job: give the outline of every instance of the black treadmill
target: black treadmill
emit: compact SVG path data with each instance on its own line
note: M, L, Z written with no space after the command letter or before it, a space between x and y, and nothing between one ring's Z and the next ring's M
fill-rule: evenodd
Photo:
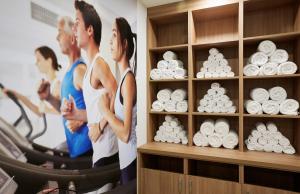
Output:
M11 177L4 171L0 167L0 193L7 194L13 194L15 193L18 186L15 181L14 181L12 177Z

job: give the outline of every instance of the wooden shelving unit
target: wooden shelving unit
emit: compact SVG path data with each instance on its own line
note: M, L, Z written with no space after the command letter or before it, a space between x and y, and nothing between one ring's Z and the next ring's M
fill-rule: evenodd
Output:
M209 194L213 193L224 194L230 194L241 193L246 194L277 193L291 194L300 193L300 116L280 115L249 115L244 110L244 101L249 98L250 90L255 87L271 88L278 85L287 89L288 97L300 101L300 0L237 0L219 1L203 0L201 1L188 1L150 8L148 10L148 30L147 81L149 79L147 99L147 144L138 148L138 181L140 194L158 194L179 193L183 194L198 193ZM254 53L259 43L265 39L274 41L278 47L287 50L289 54L289 60L294 61L298 66L297 74L289 75L261 76L243 76L243 69L250 55ZM291 155L249 151L245 147L244 142L256 122L267 122L274 121L282 133L289 138L296 151L296 155ZM201 148L193 145L192 138L199 129L200 122L208 118L226 118L230 123L231 128L236 130L239 136L239 146L232 150L220 148ZM227 94L237 108L237 112L233 114L219 113L200 113L196 111L200 100L213 82L218 82L227 90ZM164 88L185 88L188 92L188 99L189 108L187 113L170 112L151 112L151 104L156 98L157 91ZM163 53L168 50L174 51L184 63L184 68L188 70L188 78L179 80L151 80L149 75L151 71L162 58ZM153 140L155 133L167 114L177 116L188 132L189 145L181 145L165 143L158 143ZM208 56L208 50L213 47L218 48L229 62L235 76L227 78L196 78L197 73Z

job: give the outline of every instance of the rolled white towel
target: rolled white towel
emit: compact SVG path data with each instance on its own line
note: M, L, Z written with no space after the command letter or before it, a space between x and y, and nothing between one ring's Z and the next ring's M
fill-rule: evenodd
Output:
M176 110L176 102L172 100L169 100L165 102L165 110L168 112L175 112Z
M208 88L207 94L211 96L213 96L217 95L217 89L220 89L218 88L215 89L211 88L209 90Z
M172 70L175 70L177 68L183 68L183 62L180 60L169 60L168 63L168 68Z
M221 137L219 137L221 136L215 133L212 133L214 134L208 136L208 141L210 146L216 148L222 147L221 146L223 142Z
M278 75L293 74L295 74L296 73L298 69L297 65L293 62L289 61L285 62L284 62L279 65L277 69L278 71Z
M179 133L184 130L184 128L181 124L180 126L177 126L173 128L174 133L180 134Z
M215 122L211 119L207 119L201 124L200 128L200 132L203 134L209 136L207 135L212 135L214 133L215 127Z
M175 117L171 115L166 115L165 117L165 121L170 122L176 118L177 117Z
M269 98L269 93L266 89L262 88L256 88L252 89L250 93L250 97L255 101L260 102L258 103L263 103L263 102L268 100Z
M275 101L271 100L268 100L262 103L262 109L264 113L272 115L275 115L279 113L279 103Z
M299 102L293 99L287 99L283 101L280 105L280 113L287 115L298 115L299 103Z
M185 136L186 138L186 132L187 131L183 130L178 133L178 138L179 136L182 140Z
M220 87L216 89L218 95L225 95L226 93L226 89L222 87Z
M180 121L177 119L176 121L175 119L170 122L170 126L174 128L175 127L180 126Z
M216 66L215 70L215 74L216 72L219 76L221 72L224 72L224 66Z
M210 72L206 72L204 75L205 78L212 78L212 73Z
M266 138L265 137L262 137L258 138L258 143L264 146L265 145L268 143Z
M160 69L158 69L154 68L156 69L152 69L150 73L150 78L153 80L160 80L162 77L162 73Z
M153 111L157 111L160 112L164 110L164 103L157 100L152 103L152 107Z
M205 77L205 73L203 72L198 72L196 75L197 78L204 78Z
M166 126L165 129L166 132L169 133L173 132L173 127L169 126Z
M255 129L252 129L251 131L251 135L256 138L259 139L257 138L262 137L262 133Z
M233 106L233 102L230 100L228 100L224 102L224 106L227 108L229 108Z
M216 48L213 48L209 49L209 54L212 55L217 55L219 52L220 51Z
M264 151L264 146L258 143L255 143L254 146L255 150L258 151Z
M283 137L279 139L279 145L286 146L290 145L290 143L289 139L283 136L281 136Z
M267 128L271 133L279 131L278 130L278 129L275 123L271 122L267 122L266 125Z
M215 122L215 131L216 133L222 135L220 136L224 136L228 134L229 132L229 128L230 128L228 120L221 118L222 119L217 119Z
M262 114L262 107L260 103L252 100L247 100L245 103L245 107L247 112L250 114Z
M179 137L175 137L174 139L174 143L177 144L179 144L181 140L180 139Z
M206 106L205 108L204 106L204 111L208 113L212 113L213 111L213 107L211 106Z
M154 136L154 141L158 142L161 141L161 137L157 135Z
M182 68L176 68L174 74L174 78L177 79L182 79L186 77L187 75L187 70Z
M232 149L236 146L238 145L238 136L236 132L235 131L231 131L226 135L224 136L223 141L223 145L225 148Z
M212 76L213 78L217 78L220 77L219 74L220 73L214 72L213 71Z
M176 112L187 112L188 110L188 104L187 100L182 100L184 101L177 102L176 107Z
M232 70L230 66L225 66L224 68L224 72L227 73L231 72L231 70Z
M202 98L199 102L199 105L203 106L207 106L208 104L208 100L207 100L203 98L203 100Z
M295 154L295 149L290 145L286 146L283 146L283 152L286 154Z
M222 108L224 107L221 108L215 105L216 106L211 107L213 108L213 112L216 113L220 113Z
M222 59L224 59L224 55L221 53L219 53L215 55L216 60L219 61Z
M275 138L272 138L268 139L268 144L269 144L273 145L271 146L278 145L278 140L274 139Z
M168 68L168 61L164 60L160 60L159 62L158 60L157 67L158 69L163 70Z
M263 147L265 152L272 152L273 150L273 145L269 144L265 144L264 147Z
M221 71L219 75L221 76L219 77L227 77L227 73L223 71L222 72Z
M162 79L174 79L175 72L172 70L168 69L164 69L160 71L162 72L162 74L161 78L162 76Z
M177 58L177 57L176 53L175 53L171 51L166 51L163 55L163 59L167 61L172 60L176 60Z
M269 40L264 40L266 41L263 41L259 44L258 49L258 51L265 53L267 56L271 56L274 52L276 50L276 46L275 43Z
M259 73L260 69L258 65L253 64L249 64L245 66L244 67L243 72L245 76L257 76Z
M220 65L224 67L224 66L228 66L229 63L227 59L221 59L219 62Z
M256 65L261 66L267 63L268 61L268 57L265 53L261 52L257 52L253 54L250 58L250 60L249 58L251 64L255 64Z
M263 75L276 75L278 71L278 64L273 62L269 62L265 64L261 67L261 71Z
M232 106L228 108L227 111L229 113L235 113L237 110L236 106Z
M269 94L271 99L280 103L284 101L287 97L287 93L285 89L283 87L277 86L269 89Z
M157 99L161 102L166 102L170 100L171 98L172 90L170 89L164 89L160 90L157 94Z
M248 150L253 151L255 150L255 144L254 143L250 143L246 140L245 139L245 143Z
M257 122L259 123L256 123L256 129L263 134L267 131L267 128L265 124L261 122Z
M226 76L227 77L234 77L235 75L235 73L231 71L227 73Z
M282 136L281 132L277 131L278 132L270 132L270 136L275 139L277 140L281 139L283 135Z
M277 144L278 145L273 145L273 151L276 153L282 153L283 151L283 147L282 146Z
M166 127L161 129L165 129L167 126L170 126L170 122L166 121L164 121L162 125L164 127Z
M279 64L288 61L289 56L288 55L287 51L282 49L277 49L277 51L276 49L270 57L270 62L274 62Z
M194 136L193 139L194 144L197 146L202 146L204 147L209 145L208 142L208 137L205 135L204 135L198 131Z
M199 110L197 111L201 113L205 112L205 107L200 105L201 106L198 106L197 110Z
M189 144L188 143L188 139L189 138L185 137L181 139L183 145Z
M171 100L176 101L174 102L179 102L187 99L187 94L186 90L182 89L176 89L176 90L172 92L171 96Z
M216 59L215 55L210 55L208 56L208 60L211 64L212 63L217 60Z

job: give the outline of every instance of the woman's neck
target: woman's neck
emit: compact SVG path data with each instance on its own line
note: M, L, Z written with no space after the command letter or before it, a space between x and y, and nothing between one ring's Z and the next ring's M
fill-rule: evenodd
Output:
M123 74L125 70L129 67L129 62L126 58L124 54L121 59L119 60L121 61L118 61L120 74Z
M51 82L56 79L56 72L53 70L52 70L48 71L48 73L46 75L47 79Z

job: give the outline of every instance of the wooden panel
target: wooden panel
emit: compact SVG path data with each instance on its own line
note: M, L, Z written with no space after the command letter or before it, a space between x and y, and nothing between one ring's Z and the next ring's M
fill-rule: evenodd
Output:
M228 181L219 180L215 179L199 177L195 176L188 176L188 180L187 187L189 187L189 194L199 193L204 194L237 194L241 193L241 186L239 183Z
M142 177L141 184L141 194L183 194L185 190L185 179L184 175L179 174L160 171L142 168L141 173Z
M244 184L242 189L243 189L243 194L299 194L298 192L294 192L282 190L276 189L265 187L252 185Z
M182 173L183 175L184 171L184 166L183 159L181 158L164 156L148 154L144 154L142 155L143 159L141 161L141 167L150 169L166 171L171 172Z

